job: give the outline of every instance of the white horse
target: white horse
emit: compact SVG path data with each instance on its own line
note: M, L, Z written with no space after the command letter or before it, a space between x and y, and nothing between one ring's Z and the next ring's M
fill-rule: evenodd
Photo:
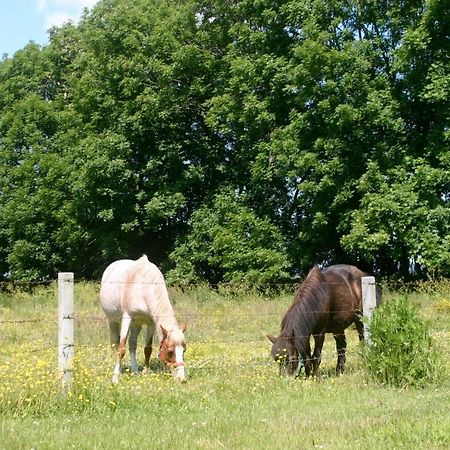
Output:
M143 324L147 326L146 344L144 349L145 361L145 371L149 370L149 362L152 350L153 336L156 328L160 343L159 356L166 367L170 368L174 378L182 382L186 380L183 356L186 347L184 335L186 328L185 324L178 325L168 294L163 276L159 269L144 256L136 260L119 260L114 262L107 267L102 277L100 293L100 300L101 306L109 322L111 344L115 346L117 353L117 357L112 380L114 384L118 383L121 364L125 351L127 336L130 331L129 346L132 373L136 373L138 369L136 357L137 340Z

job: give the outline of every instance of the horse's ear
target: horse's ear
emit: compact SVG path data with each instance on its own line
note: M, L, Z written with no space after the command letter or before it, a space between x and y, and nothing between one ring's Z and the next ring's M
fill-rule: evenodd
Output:
M268 334L267 337L273 344L277 341L277 338L272 335Z
M185 332L187 328L187 324L183 322L184 323L181 323L179 327L180 327L180 328L183 333Z
M168 334L168 332L161 324L161 328L160 326L163 336L163 340L167 338Z

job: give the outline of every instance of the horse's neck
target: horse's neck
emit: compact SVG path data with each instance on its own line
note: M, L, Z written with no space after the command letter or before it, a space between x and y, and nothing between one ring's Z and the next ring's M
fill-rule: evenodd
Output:
M165 285L157 286L157 294L153 297L157 299L151 307L153 319L155 323L156 329L160 340L162 339L162 335L161 326L168 330L173 329L177 324L174 311L169 299L167 291Z
M294 331L298 330L298 324L301 323L302 325L302 332L305 334L312 331L318 321L319 315L314 307L300 303L295 304L291 312L292 316L291 320L289 321Z
M304 291L302 298L297 298L288 313L289 315L286 321L286 332L290 332L294 335L296 342L306 345L310 337L315 331L316 326L320 323L322 314L325 310L326 295L322 293L319 297L313 296Z
M168 293L163 276L153 264L149 264L147 260L141 259L137 261L143 261L143 264L136 273L136 277L145 280L148 287L144 295L147 309L155 324L156 330L161 340L162 337L161 326L168 330L173 329L177 324L175 317L174 311L170 302Z

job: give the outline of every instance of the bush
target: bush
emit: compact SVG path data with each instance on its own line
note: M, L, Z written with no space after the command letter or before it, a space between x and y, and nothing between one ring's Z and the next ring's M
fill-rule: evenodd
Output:
M366 369L370 376L383 384L396 387L421 386L437 380L441 371L441 357L437 349L430 332L429 325L420 318L417 306L412 305L407 298L403 297L382 305L375 311L370 323L371 343L363 348L363 357Z

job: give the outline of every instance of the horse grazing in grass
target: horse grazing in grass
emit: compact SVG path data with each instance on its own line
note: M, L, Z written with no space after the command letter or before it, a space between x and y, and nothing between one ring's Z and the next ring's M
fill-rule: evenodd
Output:
M333 333L336 344L337 356L336 374L344 372L346 348L346 339L344 330L354 322L359 335L359 339L363 341L363 324L361 320L362 308L362 297L361 278L367 275L356 267L348 265L333 265L321 271L317 266L310 270L308 275L297 291L293 303L286 313L281 323L281 333L279 337L267 335L273 345L271 350L272 356L280 365L280 370L284 367L288 375L293 375L304 365L306 377L312 373L316 376L321 360L321 354L326 333ZM310 336L313 336L315 342L314 351L311 357ZM377 307L381 299L381 293L377 289Z
M117 349L117 358L112 381L118 383L122 360L124 356L127 337L129 332L129 347L132 373L136 373L138 369L136 358L137 339L143 325L147 326L146 344L144 349L145 361L145 371L149 369L149 363L152 350L153 335L156 329L160 341L159 356L166 367L170 368L175 379L184 382L186 378L183 358L186 347L184 333L186 329L186 324L178 325L169 298L163 275L155 265L144 255L137 260L121 260L114 262L107 267L102 277L100 293L100 303L109 323L111 344Z

